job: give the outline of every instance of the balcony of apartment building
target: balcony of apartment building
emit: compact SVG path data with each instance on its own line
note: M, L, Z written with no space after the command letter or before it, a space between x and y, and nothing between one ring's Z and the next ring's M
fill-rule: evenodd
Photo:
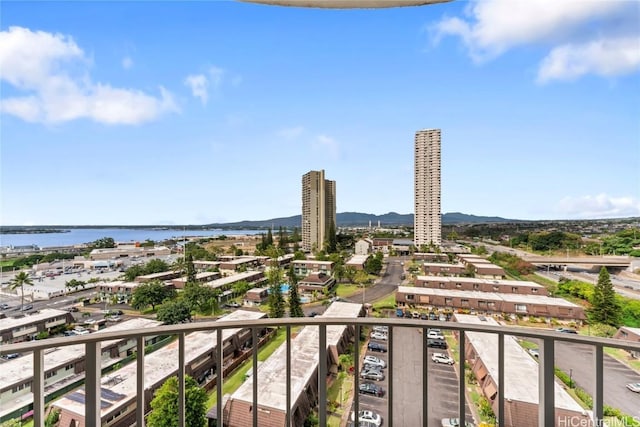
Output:
M230 330L244 330L255 344L264 330L276 328L285 334L278 362L258 364L258 345L251 346L247 358L253 369L243 385L242 396L231 395L217 401L213 409L218 425L230 426L263 425L297 426L310 410L316 410L320 426L326 426L334 408L317 402L328 402L328 391L336 375L335 365L341 352L349 351L357 363L347 371L354 390L378 390L365 385L373 382L361 378L364 356L376 355L385 360L384 380L373 384L383 387L380 393L356 393L340 399L345 413L340 425L349 425L348 415L373 406L383 415L383 426L441 426L441 418L457 418L478 424L477 413L469 394L469 374L460 375L460 366L467 366L477 379L478 387L491 405L499 426L516 426L603 425L605 391L604 348L613 348L640 352L640 343L615 339L591 337L548 330L504 326L481 319L475 322L465 320L445 322L431 320L361 317L316 317L199 322L156 327L149 330L133 330L36 341L0 346L0 355L21 353L33 358L32 411L35 426L43 426L47 409L45 402L45 367L48 348L82 344L85 349L85 383L82 392L74 391L76 409L82 408L75 425L83 426L119 425L113 414L129 412L128 425L144 426L150 399L149 378L155 375L148 363L153 354L145 354L145 338L152 335L175 336L175 360L170 360L181 385L192 368L189 357L190 334L205 332L211 334L213 372L228 372L225 349ZM565 387L555 378L554 361L557 349L564 342L591 348L590 370L592 378L592 410L585 410L567 397ZM111 382L101 376L101 342L125 338L137 341L137 357L128 366L131 378L130 400L120 400L127 392L106 390ZM434 349L452 357L442 365L434 363L433 348L427 346L429 330L434 328L447 332L448 349ZM535 340L538 344L537 356L526 362L521 353L516 339ZM370 353L368 343L375 327L385 335L382 345L388 352ZM180 385L178 393L179 426L185 426L185 388ZM445 367L456 381L440 382L436 368ZM306 344L298 343L300 331L308 328L315 332L306 336ZM213 386L219 396L223 396L224 379ZM336 337L335 326L351 333ZM239 407L243 408L242 419L238 418ZM630 398L640 398L630 391ZM524 367L514 368L521 362Z

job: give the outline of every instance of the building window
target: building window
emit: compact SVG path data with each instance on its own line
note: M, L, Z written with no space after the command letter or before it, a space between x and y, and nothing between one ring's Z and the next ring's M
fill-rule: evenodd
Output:
M415 296L412 294L407 294L406 297L407 300L414 300Z
M499 286L493 286L493 290L494 292L498 292L499 290Z
M526 313L527 311L526 305L522 304L516 304L515 307L516 312L521 313Z
M456 283L456 288L462 288L462 284L460 283Z
M469 304L469 300L467 299L461 299L461 305L464 306L468 306Z
M512 293L516 293L518 292L518 288L516 287L512 287Z
M487 303L488 307L491 308L495 308L495 302L491 301L490 301L488 302Z
M442 289L446 288L445 287L445 284L443 283L439 283L439 287Z
M532 288L532 293L538 293L538 289L536 288Z
M452 305L452 298L445 298L445 305L450 305L448 306Z
M473 284L473 288L474 290L478 290L480 287L480 285L478 284Z
M478 303L478 307L481 308L486 308L487 306L487 302L485 301L479 300Z

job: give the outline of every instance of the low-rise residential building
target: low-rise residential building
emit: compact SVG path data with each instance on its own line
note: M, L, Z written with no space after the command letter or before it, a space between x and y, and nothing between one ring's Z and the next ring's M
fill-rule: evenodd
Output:
M256 268L261 265L265 261L255 257L248 257L244 256L228 260L222 260L219 265L219 270L224 273L233 273L238 272L244 270Z
M336 284L336 280L330 275L320 272L318 273L312 273L303 279L298 282L298 288L300 293L313 294L314 292L321 293L330 292Z
M509 427L537 427L539 398L538 385L539 365L522 347L513 336L504 336L504 379L499 378L498 351L498 335L492 333L466 332L465 358L471 368L486 399L491 403L494 413L498 413L498 387L500 379L504 381L504 424ZM570 420L572 425L593 425L589 412L584 410L565 390L562 386L555 380L554 391L556 426L567 425ZM457 322L474 324L499 325L492 317L480 317L455 313L454 318Z
M414 252L412 258L415 260L420 260L430 262L445 263L449 261L448 255L445 253L418 252Z
M211 281L205 283L205 285L222 291L224 296L226 292L231 293L234 285L239 282L243 281L249 283L255 287L259 287L267 281L262 271L248 271L224 277Z
M0 345L34 340L39 333L48 332L53 328L73 322L73 317L69 312L61 310L47 308L35 312L17 313L5 318L0 321Z
M249 376L245 382L236 390L225 404L224 413L224 425L230 427L242 427L251 425L254 411L258 411L258 425L276 427L285 425L287 380L291 382L291 425L302 426L305 420L317 401L317 392L319 361L319 326L307 326L291 340L291 377L287 378L286 360L287 354L286 343L282 344L272 355L259 366L257 374L258 379L257 383L259 399L257 408L253 408L253 376ZM327 325L326 330L327 360L320 363L327 363L327 373L339 363L339 355L345 352L354 338L355 331L352 326L342 325ZM330 305L322 316L327 317L355 318L363 315L363 305L340 302L335 302Z
M365 254L363 255L354 255L345 263L345 267L351 267L357 270L364 270L364 267L366 262L370 256L371 255Z
M328 275L332 274L335 263L331 261L305 260L294 260L293 263L294 273L298 276L304 277L312 273L323 273Z
M268 288L254 288L248 291L247 291L244 297L243 301L244 305L251 306L258 306L265 302L268 298Z
M196 278L196 282L201 283L209 282L217 279L221 277L221 273L217 272L203 271L205 272L196 273L195 280ZM188 279L186 276L183 276L178 278L171 280L171 284L177 289L183 289Z
M640 328L636 328L632 327L622 326L618 330L614 336L614 338L634 342L640 342ZM640 358L640 352L631 351L630 353L632 357L636 358Z
M388 254L392 248L393 242L393 238L373 238L372 241L372 249L371 247L372 252L383 252L384 254Z
M477 277L491 279L502 279L507 275L502 268L475 254L457 254L458 258L465 266L469 266L475 275Z
M219 269L220 261L195 260L193 262L194 268L195 268L197 272L208 271L215 271Z
M582 307L560 298L553 298L548 296L536 295L513 294L488 292L399 286L396 295L396 301L399 306L412 306L429 308L434 307L457 310L467 310L482 313L503 313L515 315L554 318L577 321L583 321L586 317Z
M415 287L422 287L440 289L461 290L487 292L520 294L527 295L548 295L547 288L534 282L527 281L507 280L495 280L478 278L460 277L418 276L415 281Z
M467 268L464 264L460 263L452 264L448 263L430 262L424 262L422 267L424 274L434 276L459 276L463 275L467 273Z
M166 272L161 272L143 275L136 277L134 281L141 283L145 283L153 281L167 281L175 279L180 277L182 273L179 271L164 271Z
M367 255L371 253L373 245L373 241L371 239L365 238L366 239L361 239L356 242L355 245L355 252L354 250L355 255Z
M4 362L0 371L0 422L17 417L26 412L33 401L33 396L31 389L33 378L33 358L29 355L23 355L17 358ZM72 345L48 349L45 353L44 362L45 391L46 397L53 396L58 392L72 384L80 385L84 379L85 361L85 345ZM102 360L102 369L108 368L118 363L135 351L136 339L116 340L101 342ZM143 318L135 318L103 329L97 333L134 329L157 327L161 322ZM153 336L145 339L146 346L154 343L160 338Z
M122 258L129 258L138 257L145 258L167 256L171 254L171 252L169 248L163 246L153 247L146 247L124 246L125 247L115 248L93 249L89 255L91 260L108 260Z
M135 423L135 416L137 391L136 376L136 363L131 363L103 377L101 383L101 424L111 427L125 427ZM206 384L215 377L217 368L216 359L217 335L216 331L192 332L186 336L184 353L185 359L185 373L193 377L201 384ZM177 340L145 356L145 371L144 380L146 412L150 409L149 405L155 392L169 377L177 375L178 367L178 342ZM66 394L51 404L60 411L60 426L88 427L85 421L85 389L79 389ZM246 328L223 329L223 352L225 361L233 359L246 348L251 339L251 330ZM218 321L233 320L256 320L266 316L264 313L255 311L237 310ZM259 335L264 335L265 331L261 331Z

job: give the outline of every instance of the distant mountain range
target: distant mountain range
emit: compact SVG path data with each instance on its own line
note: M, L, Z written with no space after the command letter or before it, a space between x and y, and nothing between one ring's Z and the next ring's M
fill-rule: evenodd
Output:
M372 226L377 226L379 221L381 226L399 226L406 225L413 226L414 220L414 214L400 214L395 212L391 212L381 215L353 212L343 212L336 215L337 226L368 226L370 221ZM232 229L267 228L272 227L277 228L281 227L289 228L301 226L301 215L295 215L295 216L276 218L266 220L250 221L244 221L229 223L221 223L209 224L205 227L215 228ZM445 213L442 217L443 224L495 223L504 222L515 222L519 220L506 219L499 217L490 217L470 215L457 212Z

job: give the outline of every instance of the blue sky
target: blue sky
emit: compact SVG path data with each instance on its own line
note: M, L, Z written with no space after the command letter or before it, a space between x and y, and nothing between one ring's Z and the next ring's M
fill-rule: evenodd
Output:
M416 129L442 128L442 211L525 219L556 219L640 216L640 5L634 1L524 1L486 0L482 2L455 2L425 7L376 10L322 10L274 7L234 2L3 2L0 39L1 225L52 224L202 224L295 215L301 211L300 177L311 169L324 169L328 179L337 180L337 212L413 212L413 139Z

